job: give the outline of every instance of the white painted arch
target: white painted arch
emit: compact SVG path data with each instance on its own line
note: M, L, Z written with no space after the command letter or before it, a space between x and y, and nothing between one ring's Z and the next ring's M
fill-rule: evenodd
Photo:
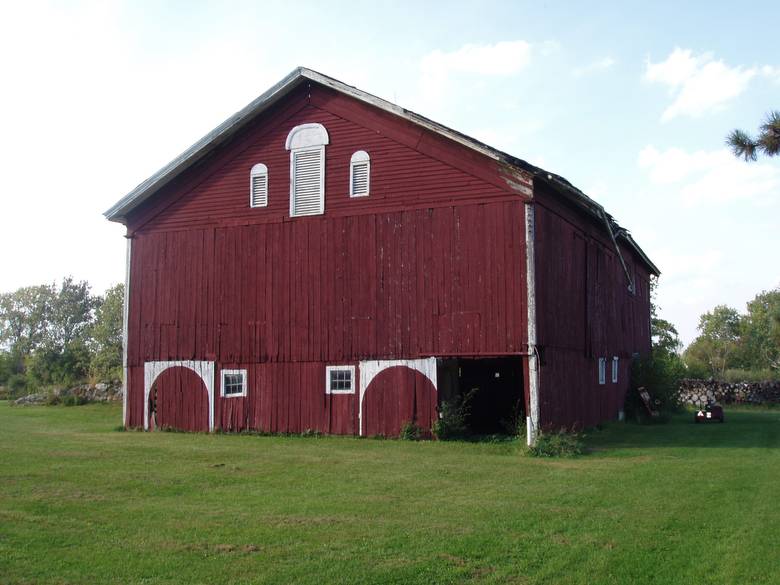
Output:
M377 360L363 361L359 362L360 382L359 407L359 435L363 436L363 430L362 407L366 391L375 377L385 370L394 367L403 366L417 371L430 380L436 390L438 391L437 380L437 360L433 357L428 358L387 360Z
M285 146L287 150L293 150L328 145L329 143L329 136L324 126L318 123L308 123L294 127L290 132L287 137Z
M206 361L180 360L173 361L159 361L145 362L144 367L144 429L149 430L149 396L152 386L159 375L166 370L173 367L181 367L189 369L196 373L202 380L207 390L209 407L208 422L210 432L214 431L214 362Z

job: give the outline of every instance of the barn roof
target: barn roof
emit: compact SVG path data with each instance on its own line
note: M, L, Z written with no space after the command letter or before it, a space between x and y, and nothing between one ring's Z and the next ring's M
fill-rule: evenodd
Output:
M196 164L222 144L226 142L248 123L302 84L312 81L389 112L461 144L486 156L532 174L534 180L545 184L557 193L595 217L608 223L616 238L624 240L640 257L655 275L661 273L633 239L627 230L619 226L603 207L564 178L494 148L466 135L399 106L308 68L298 67L276 84L218 126L150 177L141 183L105 212L104 216L111 221L124 223L129 213L164 187L182 173Z

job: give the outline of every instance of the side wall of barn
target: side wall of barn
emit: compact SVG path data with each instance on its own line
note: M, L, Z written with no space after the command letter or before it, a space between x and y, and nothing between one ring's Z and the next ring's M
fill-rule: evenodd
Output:
M636 288L635 295L628 289L629 282L604 225L563 205L542 188L537 191L535 218L537 341L541 359L539 396L542 427L585 427L616 418L622 409L629 384L630 362L634 353L646 353L650 347L650 318L649 273L645 266L624 243L619 246ZM605 359L605 377L603 385L599 379L599 358ZM617 365L617 381L613 381L612 370L615 357Z

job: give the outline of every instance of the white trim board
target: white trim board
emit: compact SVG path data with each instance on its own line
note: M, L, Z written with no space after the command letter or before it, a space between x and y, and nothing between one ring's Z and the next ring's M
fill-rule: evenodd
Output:
M190 369L200 377L206 387L208 395L209 409L209 431L214 431L214 375L215 363L208 361L177 360L175 361L157 361L145 362L144 367L144 429L148 431L149 425L149 396L152 385L159 375L166 370L172 367L182 367Z
M125 283L123 297L123 327L122 331L123 353L123 380L122 384L123 402L123 409L122 420L125 427L129 427L128 412L128 338L129 316L130 280L132 245L132 239L127 237L126 244L126 264Z
M533 203L525 203L526 231L526 267L527 289L527 323L529 378L529 411L527 415L527 444L532 445L535 441L538 433L540 416L539 395L539 385L538 358L536 346L537 338L536 324L535 283L535 215Z
M437 360L433 357L425 358L406 360L402 359L394 360L379 360L363 361L359 362L360 383L359 406L358 414L359 418L359 435L363 436L363 426L362 407L366 391L375 377L383 371L392 367L403 366L417 371L430 380L436 390L438 391L437 380Z

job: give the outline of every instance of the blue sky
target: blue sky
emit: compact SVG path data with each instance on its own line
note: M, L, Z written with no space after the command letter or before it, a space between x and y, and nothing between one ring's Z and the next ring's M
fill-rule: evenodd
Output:
M733 2L671 3L550 3L538 2L370 2L358 10L348 2L17 3L0 6L0 130L0 158L3 169L0 292L69 275L90 280L98 292L124 279L124 230L102 219L102 210L298 65L305 65L392 101L562 175L603 204L634 236L663 271L658 298L664 316L675 323L687 343L695 336L698 315L721 302L740 308L759 291L780 285L780 160L764 160L748 165L730 157L723 147L724 136L736 126L754 132L767 110L780 108L780 52L776 29L780 14L778 2L755 2L739 10Z

